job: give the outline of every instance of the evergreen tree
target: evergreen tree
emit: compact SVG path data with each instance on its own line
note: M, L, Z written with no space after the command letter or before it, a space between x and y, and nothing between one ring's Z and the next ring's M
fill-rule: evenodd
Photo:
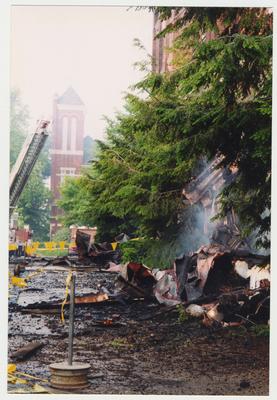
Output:
M74 193L69 190L71 183L67 182L63 188L60 206L66 210L66 218L78 216L79 220L91 220L97 226L101 237L108 240L112 233L123 231L144 237L148 243L147 254L166 255L169 263L180 251L180 237L185 239L183 243L191 243L196 230L195 209L183 203L182 188L199 170L199 161L204 157L211 159L219 155L223 156L221 166L229 167L235 165L238 169L237 179L223 191L221 198L222 215L233 206L239 216L244 236L256 229L258 244L269 245L270 220L271 134L272 35L272 16L263 9L232 9L188 8L185 14L180 9L180 19L165 30L161 35L172 29L178 29L179 35L175 43L175 71L166 74L148 73L144 80L136 84L136 89L143 92L144 96L127 94L125 111L117 115L115 121L109 121L107 133L109 141L99 144L99 157L74 185ZM155 9L165 19L171 15L171 9L167 7ZM206 30L215 31L214 40L203 40Z

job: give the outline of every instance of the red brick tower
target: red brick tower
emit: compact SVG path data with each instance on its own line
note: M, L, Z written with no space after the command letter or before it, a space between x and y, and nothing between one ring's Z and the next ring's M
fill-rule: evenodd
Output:
M53 117L52 140L50 153L51 155L51 191L53 195L53 200L51 208L51 224L50 229L51 235L55 233L60 225L57 220L57 216L61 214L61 210L57 206L57 200L60 198L59 187L65 176L78 176L80 172L80 168L83 162L84 117L84 104L72 87L69 87L62 96L54 98L53 111Z

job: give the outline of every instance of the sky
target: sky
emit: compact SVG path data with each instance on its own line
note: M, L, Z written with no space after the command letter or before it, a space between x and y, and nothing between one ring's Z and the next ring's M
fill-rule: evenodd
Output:
M11 46L10 50L11 58L11 88L16 88L20 90L22 102L29 107L31 128L35 126L36 120L42 118L51 119L54 93L61 95L69 86L73 87L85 104L85 134L98 139L103 139L106 125L102 115L113 117L115 112L123 109L124 99L124 94L130 86L142 79L145 74L134 67L134 63L145 60L152 50L153 14L146 10L138 11L121 7L71 6L12 6L11 19ZM134 46L134 38L138 38L145 48L145 52Z

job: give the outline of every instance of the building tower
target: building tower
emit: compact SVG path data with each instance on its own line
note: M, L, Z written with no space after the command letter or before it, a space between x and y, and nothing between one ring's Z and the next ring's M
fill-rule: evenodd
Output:
M179 33L175 31L169 32L163 37L155 37L162 31L170 24L174 24L178 18L182 16L186 9L180 7L180 11L173 10L171 17L167 20L162 21L159 17L158 12L154 13L153 30L153 34L152 53L153 59L152 70L157 73L162 73L169 72L175 69L172 64L173 58L170 48L174 45L174 40L178 37Z
M65 176L78 176L80 173L80 168L83 162L84 117L84 104L72 87L69 87L61 97L55 95L53 107L53 122L51 148L50 150L51 158L51 181L50 186L53 197L51 209L51 222L50 231L51 235L57 231L60 225L57 219L58 215L61 215L61 211L57 206L57 201L60 196L59 188Z

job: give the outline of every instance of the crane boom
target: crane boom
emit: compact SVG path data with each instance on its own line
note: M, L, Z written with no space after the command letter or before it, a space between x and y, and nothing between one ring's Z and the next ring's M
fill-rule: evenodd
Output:
M36 129L34 133L26 138L23 146L15 164L12 169L10 176L9 190L10 200L10 216L13 210L16 205L18 200L31 173L37 159L48 136L47 127L51 121L40 120Z

